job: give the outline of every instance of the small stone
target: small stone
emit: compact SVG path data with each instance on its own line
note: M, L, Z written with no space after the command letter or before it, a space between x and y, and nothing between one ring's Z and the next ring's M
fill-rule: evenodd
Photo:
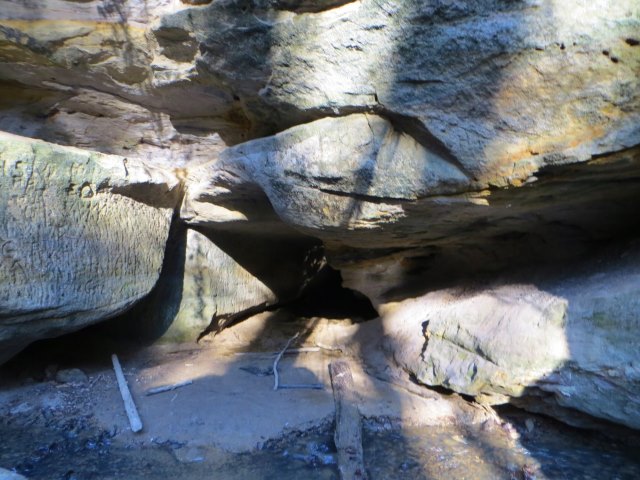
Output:
M19 474L6 469L0 467L0 480L28 480L23 476Z
M533 431L535 427L535 422L531 419L526 419L525 421L525 425L527 430L529 433Z
M10 414L13 415L24 413L28 412L33 409L33 406L27 402L23 402L18 405L10 410Z
M205 461L206 454L205 450L201 447L197 446L184 446L173 451L174 455L179 462L184 463L199 463Z
M76 368L66 369L60 370L56 373L55 378L57 382L62 383L86 383L88 379L85 373L81 370Z

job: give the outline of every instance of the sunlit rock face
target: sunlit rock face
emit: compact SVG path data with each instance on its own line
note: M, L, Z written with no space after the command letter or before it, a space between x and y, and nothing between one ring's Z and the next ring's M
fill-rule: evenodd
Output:
M533 411L552 415L579 426L592 426L592 422L582 414L640 429L640 356L635 333L639 328L640 296L639 252L635 245L575 267L570 274L531 269L509 280L489 285L475 285L434 291L422 296L386 306L384 319L386 348L403 367L414 374L417 380L428 385L441 386L491 404L510 402Z
M179 198L179 183L177 177L137 161L64 147L3 133L0 137L0 241L2 256L0 267L0 361L34 340L75 330L123 311L149 292L159 277L172 215Z
M155 289L127 320L160 325L176 338L191 338L215 311L231 313L296 297L324 260L318 254L320 242L331 266L340 269L345 285L365 293L381 311L458 286L479 272L492 279L531 264L562 265L611 240L636 235L640 175L640 7L635 0L510 1L278 0L92 0L0 0L0 130L86 150L57 156L55 162L74 162L77 155L101 159L88 151L119 155L131 165L148 164L149 171L183 179L183 200L160 206L123 191L98 191L114 205L131 201L137 210L113 228L117 233L141 214L141 231L164 218L144 248L156 251L134 293L125 295L127 306L154 285L165 244L168 256ZM488 399L505 398L535 408L566 407L636 427L635 406L602 403L610 381L614 393L635 381L634 359L619 341L606 344L633 367L615 371L598 343L597 315L575 313L589 302L575 293L563 295L548 273L548 286L489 288L473 294L450 294L445 304L428 306L439 315L429 322L428 358L397 358L424 381ZM438 344L459 321L458 308L466 311L478 302L483 306L465 328L481 345L491 329L496 338L490 361L474 360L476 381L465 383L469 364L456 363L455 353L469 338ZM621 290L601 289L602 303L636 314L636 303L616 300L625 287L634 288L634 276L619 276ZM510 343L522 329L531 334L540 358L513 359ZM422 325L404 341L422 351L426 335ZM602 380L585 361L586 351L594 351L597 369L616 372ZM114 236L128 249L137 232ZM18 180L6 169L2 181L13 188ZM561 387L541 386L541 378L557 378ZM169 214L176 218L170 239L166 244ZM48 251L48 239L40 239L33 251ZM538 331L523 327L531 317L539 320ZM33 327L33 338L55 334ZM43 272L55 271L55 261L42 263ZM110 173L109 182L134 180ZM17 300L12 288L6 294L7 305ZM621 415L604 413L605 408L630 411ZM40 203L29 203L32 211L47 211ZM580 394L563 395L575 386ZM503 384L495 378L508 372ZM583 341L570 340L575 331Z
M260 2L214 2L207 7L184 10L161 18L157 31L183 31L194 37L200 48L195 60L199 81L221 87L235 98L249 123L249 131L261 135L325 116L342 116L355 111L377 111L400 124L421 142L439 146L456 158L470 176L497 186L521 183L542 164L576 161L637 143L639 54L636 42L639 15L637 2L576 1L514 2L486 0L482 2L362 1L318 13L302 14L260 7Z
M220 1L194 6L175 1L50 1L21 2L3 0L0 33L1 78L72 98L83 88L110 94L170 118L172 125L181 132L218 134L232 143L273 133L326 116L342 116L356 112L377 112L401 126L421 143L436 146L452 156L469 176L496 186L519 185L542 165L579 161L638 143L638 4L632 0L615 2L582 0L513 2L493 0L479 2L411 1L316 2L274 1Z

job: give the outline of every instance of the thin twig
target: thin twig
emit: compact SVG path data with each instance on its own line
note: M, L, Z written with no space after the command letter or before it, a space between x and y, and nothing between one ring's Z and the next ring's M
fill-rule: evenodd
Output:
M161 386L149 389L144 393L149 396L169 391L174 390L178 388L192 384L193 382L192 380L188 380L174 384Z
M320 347L303 347L299 348L292 348L287 350L283 355L291 355L299 353L310 353L319 352L323 349ZM259 356L276 356L281 353L277 351L275 352L234 352L233 355L240 356L250 355Z
M129 389L120 363L116 354L111 354L112 361L119 388L124 404L131 428L134 433L142 430L142 423Z
M337 346L331 346L322 344L318 342L316 342L316 346L321 349L324 350L335 352L342 352L344 348Z
M279 386L279 375L277 369L277 365L284 353L287 349L293 340L294 340L299 336L300 332L297 332L294 336L289 339L286 344L282 351L278 354L273 364L274 382L274 386L273 391L278 390Z
M321 348L315 347L300 347L302 348L289 349L284 353L287 354L306 353L319 352Z
M277 389L311 389L320 390L324 389L324 385L322 384L317 383L313 384L280 384Z

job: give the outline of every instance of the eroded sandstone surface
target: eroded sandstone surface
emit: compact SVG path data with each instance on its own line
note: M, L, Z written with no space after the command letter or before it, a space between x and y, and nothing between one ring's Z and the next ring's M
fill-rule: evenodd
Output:
M175 176L138 161L65 147L3 133L0 137L0 163L2 170L0 181L0 238L2 253L0 268L0 320L1 358L5 359L33 340L60 334L115 315L125 310L149 292L159 277L173 211L179 199L179 181Z
M637 206L640 193L640 9L636 1L434 1L156 0L31 1L0 0L0 129L39 141L3 135L0 213L9 219L0 226L3 277L0 286L1 337L11 346L0 358L9 357L19 345L109 317L137 303L122 321L178 338L194 340L217 314L234 315L284 304L298 296L326 262L340 271L344 285L368 295L391 333L411 325L388 353L424 384L441 386L494 403L511 402L569 419L571 409L638 429L640 419L636 402L638 354L625 341L637 338L636 265L633 252L598 273L562 280L575 261L585 262L613 241L629 242L637 237ZM551 266L542 283L498 281L537 264ZM486 285L471 292L455 290L476 280Z
M638 428L640 372L634 332L638 329L638 250L635 244L606 257L597 257L560 275L544 271L529 270L517 276L490 284L436 290L416 298L389 305L383 320L386 334L385 347L403 367L414 374L416 379L428 385L442 386L490 404L511 402L537 412L552 414L570 423L591 426L589 420L576 412Z

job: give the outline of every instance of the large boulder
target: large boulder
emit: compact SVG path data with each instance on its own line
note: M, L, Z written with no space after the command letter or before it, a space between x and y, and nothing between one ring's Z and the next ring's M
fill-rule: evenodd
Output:
M468 175L499 186L520 183L541 162L575 161L637 142L639 73L638 34L640 23L637 1L627 0L612 3L606 0L538 1L513 2L488 0L478 2L366 0L316 13L299 14L281 10L267 2L213 2L206 7L195 7L162 16L154 30L155 36L178 31L198 45L199 55L194 56L198 80L230 94L251 136L270 134L324 116L342 116L355 112L375 112L392 119L420 141L453 155Z
M517 279L490 285L438 290L419 297L387 306L384 320L387 348L398 363L424 384L446 388L492 404L509 402L580 425L591 424L574 412L640 429L640 355L635 334L640 326L640 253L636 247L604 258L594 259L585 267L572 266L573 274L529 272Z
M637 32L640 25L637 1L596 0L506 2L502 0L484 0L479 2L366 0L360 2L328 1L216 1L203 6L167 1L79 2L35 0L26 4L9 0L0 0L0 79L54 91L69 98L81 87L116 96L170 116L174 127L194 132L217 132L233 144L328 116L343 116L356 112L373 112L388 118L418 140L450 155L468 175L498 186L522 183L539 164L581 160L637 143L639 56Z
M166 257L161 277L151 294L116 322L120 330L143 339L158 339L171 342L185 342L198 340L202 335L234 323L279 304L284 304L298 297L323 264L322 248L317 240L301 237L292 238L244 232L240 233L209 230L199 231L176 224L168 243Z
M497 189L482 180L469 177L456 161L439 149L421 144L379 115L355 114L344 117L323 119L291 128L275 135L247 142L225 149L216 160L190 170L188 186L181 214L184 220L193 224L246 230L259 225L264 229L298 231L324 240L330 263L342 270L346 285L369 295L376 304L398 298L397 291L422 281L435 270L446 271L450 279L466 270L482 269L495 271L542 258L554 261L584 253L593 242L622 234L636 227L629 220L636 208L640 173L640 149L630 148L586 161L565 165L538 164L523 185Z
M277 297L267 286L254 276L231 256L204 235L190 228L186 233L186 247L184 257L184 272L181 299L175 316L172 320L164 337L176 340L192 340L209 327L214 314L223 315L235 314L256 306L276 303Z
M2 256L0 267L0 361L34 340L59 335L115 315L129 307L148 293L157 281L161 269L172 216L180 198L180 182L173 174L153 168L133 159L94 153L2 133L0 137L0 249Z
M453 194L467 190L472 182L458 167L436 151L423 147L410 136L395 130L387 120L374 115L356 114L341 118L329 118L294 127L274 136L243 143L222 152L218 161L203 167L207 173L199 175L200 180L189 187L183 215L190 221L231 222L248 219L248 207L238 207L221 209L222 204L233 203L230 194L239 202L237 192L244 186L244 198L252 196L257 200L265 195L276 214L289 225L327 239L333 230L338 239L346 240L349 234L344 231L366 231L396 222L405 215L402 205L424 196ZM381 232L376 245L392 238ZM207 212L206 203L212 204ZM250 189L251 184L260 188Z

